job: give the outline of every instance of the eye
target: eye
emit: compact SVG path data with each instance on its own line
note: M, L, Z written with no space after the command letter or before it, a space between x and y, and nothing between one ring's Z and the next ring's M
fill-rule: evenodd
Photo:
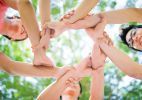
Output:
M133 32L132 37L136 35L137 30L135 29Z

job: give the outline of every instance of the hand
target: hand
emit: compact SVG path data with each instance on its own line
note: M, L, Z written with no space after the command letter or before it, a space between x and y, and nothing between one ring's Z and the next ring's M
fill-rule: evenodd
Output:
M105 17L103 17L101 22L97 24L97 25L90 28L87 28L86 31L92 40L94 40L94 41L99 37L103 36L104 29L106 24L106 20Z
M75 66L77 72L77 76L81 78L87 76L91 76L92 72L92 68L91 67L92 63L90 57L87 57L81 61L77 66L76 64L76 68Z
M90 27L94 26L99 22L100 22L101 19L99 15L93 15L89 14L85 17L73 23L70 23L70 21L72 17L73 16L75 11L74 10L70 12L62 17L61 20L62 21L66 24L66 27L73 29L81 29Z
M52 33L51 31L52 34L50 35L53 37L57 37L58 36L67 29L65 23L61 22L49 22L48 24L47 22L47 27L51 29Z
M67 20L69 20L71 17L72 16L74 15L75 10L73 10L69 12L60 18L60 21Z
M42 29L41 33L41 37L40 41L39 46L41 46L42 49L43 47L46 51L48 49L50 40L50 29Z
M97 41L98 42L100 43L98 44L104 43L110 46L113 46L113 42L112 41L109 37L106 32L104 32L102 37L98 38Z
M57 79L61 77L68 72L74 69L72 66L64 66L62 67L56 67L56 71L55 76Z
M92 68L97 69L100 67L104 66L106 58L106 56L101 50L99 47L99 43L97 42L95 42L93 48L91 56L92 66Z

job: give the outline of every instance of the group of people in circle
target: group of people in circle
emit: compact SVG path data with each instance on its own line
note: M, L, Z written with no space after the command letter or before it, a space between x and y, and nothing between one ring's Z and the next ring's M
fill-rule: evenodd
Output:
M138 79L142 79L142 65L135 62L128 56L119 50L113 45L113 41L109 38L108 33L104 31L106 24L122 24L130 22L136 22L141 23L142 12L142 8L129 8L114 10L112 11L102 12L95 14L89 14L90 10L98 3L98 0L83 0L79 6L76 9L69 12L62 17L61 17L59 21L51 21L50 14L50 0L39 0L39 6L41 21L41 25L38 25L38 21L37 21L33 7L30 0L0 0L0 31L1 35L2 35L10 40L15 41L22 41L29 38L32 46L32 50L34 55L33 64L15 61L14 61L5 55L1 52L0 55L1 60L0 63L0 69L7 72L11 74L23 76L40 77L53 77L57 79L57 80L41 92L37 98L39 100L58 100L59 98L63 100L77 100L81 94L82 89L80 81L83 77L89 76L92 77L90 92L90 100L103 100L104 90L104 69L106 57L107 57L123 72L129 76ZM79 64L73 66L67 65L60 68L56 66L50 58L46 56L46 52L49 47L50 39L55 38L65 31L71 29L77 30L80 29L84 29L90 38L93 42L93 48L91 54L81 60ZM120 37L124 44L133 49L137 51L142 51L142 25L131 25L121 29L120 33ZM8 17L5 14L9 7L13 8L19 12L20 16Z

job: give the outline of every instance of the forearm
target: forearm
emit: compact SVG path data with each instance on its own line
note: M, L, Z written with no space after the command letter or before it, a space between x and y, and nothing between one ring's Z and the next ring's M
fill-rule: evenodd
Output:
M140 8L125 8L127 9L122 9L110 11L100 13L100 14L104 14L105 15L107 20L107 24L121 24L131 22L142 22L142 18L141 20L142 16L142 9Z
M101 67L99 69L95 71L92 77L91 85L90 94L90 99L88 100L103 100L104 90L104 69L105 68Z
M27 31L28 35L29 38L33 46L37 45L38 43L39 45L40 36L39 32L40 32L38 24L36 18L34 10L29 0L20 0L18 1L18 5L19 13L20 13L22 22Z
M109 46L104 43L103 43L99 45L101 46L100 47L103 51L112 61L116 66L126 74L130 76L135 78L142 79L142 65L139 64L135 62L129 57L125 54L120 51L113 46Z
M37 100L58 100L61 95L63 92L67 87L66 80L70 77L66 74L63 76L55 82L42 91L37 98Z
M0 69L5 71L11 74L16 75L24 76L39 77L55 77L55 76L57 69L55 68L37 67L33 66L32 64L15 61L12 61L11 59L4 55L5 54L0 53L0 59L2 59L2 61L0 63Z
M70 23L73 23L78 20L81 19L87 15L91 10L98 2L100 0L83 0L81 4L79 5L75 11L74 15L71 17L71 21L73 21ZM82 12L83 12L83 13L82 14Z
M49 22L50 20L50 0L39 0L39 7L40 11L41 21L42 26L46 23L44 22Z

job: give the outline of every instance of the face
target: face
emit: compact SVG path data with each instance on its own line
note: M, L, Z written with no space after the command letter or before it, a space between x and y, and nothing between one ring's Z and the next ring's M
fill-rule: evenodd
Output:
M11 19L11 26L9 27L9 31L7 35L9 37L13 39L14 40L22 40L28 37L27 32L26 33L25 29L22 24L20 20L18 19Z
M64 91L62 95L63 98L66 97L78 98L80 95L80 86L78 82L77 84L75 84L72 86L67 87Z
M134 28L132 29L128 32L126 36L126 40L130 47L132 47L136 49L142 50L142 28Z

